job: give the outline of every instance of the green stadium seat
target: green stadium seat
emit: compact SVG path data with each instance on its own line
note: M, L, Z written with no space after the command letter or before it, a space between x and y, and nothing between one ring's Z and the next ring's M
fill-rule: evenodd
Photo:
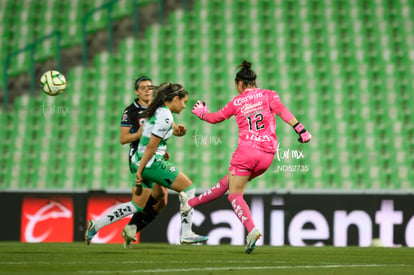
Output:
M39 9L45 11L43 15L38 18L38 32L39 34L38 38L50 34L56 30L56 23L61 21L61 14L56 12L58 10L59 12L63 6L61 1L46 0L41 4L39 5ZM57 52L56 40L55 38L46 40L39 45L36 50L36 60L40 61L51 57L55 57Z
M190 91L187 109L174 120L186 125L189 131L185 137L171 139L169 149L173 162L192 179L198 188L205 189L216 183L227 171L231 155L237 144L237 127L233 119L213 126L204 123L190 113L191 105L198 99L206 100L211 110L217 111L236 95L234 84L235 67L245 58L252 61L261 87L277 90L284 103L315 136L310 144L297 144L295 132L277 117L277 133L282 149L304 149L305 158L300 160L275 161L267 173L249 184L249 188L273 190L403 190L413 188L414 159L412 155L414 126L413 98L410 93L414 88L411 78L414 60L412 27L414 10L409 1L269 1L219 1L201 0L195 2L193 11L178 10L172 13L163 25L154 25L148 28L143 40L125 39L114 54L103 53L96 56L91 67L76 67L68 72L69 86L65 93L55 98L48 97L18 98L10 114L0 111L1 133L0 180L0 189L130 189L132 180L127 161L128 146L119 146L119 121L122 110L134 99L133 84L138 75L147 74L158 84L165 81L181 82ZM12 49L24 46L49 31L50 22L60 22L65 47L79 44L82 18L85 12L106 2L102 0L96 2L74 1L58 3L47 1L17 1L0 2L0 23L13 25L6 30L0 26L0 36L11 41L0 45L0 54L2 58ZM90 18L88 30L106 29L107 13L103 11ZM28 54L13 59L10 72L15 74L28 70ZM114 17L120 18L129 14L133 1L120 0L114 8ZM278 165L310 165L307 173L277 172ZM45 42L37 58L41 59L54 54L53 42ZM54 112L49 117L43 112L51 105L68 107L67 114ZM13 10L20 5L27 5L34 8L19 13L12 18L2 9ZM46 4L63 13L38 13ZM12 32L24 37L20 41L10 36ZM11 126L17 121L24 121L23 125ZM9 124L3 132L3 123ZM255 20L251 24L246 18ZM67 146L60 146L59 140Z
M75 0L68 2L62 2L65 6L63 10L64 12L62 18L64 23L62 31L65 35L63 35L62 40L62 45L66 47L67 46L71 46L77 44L81 45L82 41L82 35L78 35L82 33L82 22L84 15L88 9L87 2L79 0Z
M133 6L134 1L126 0L118 0L118 2L112 7L114 8L113 13L114 18L121 18L132 14Z
M95 32L100 29L104 29L108 21L108 13L107 9L101 9L92 15L89 19L87 24L87 28L88 32ZM88 10L89 11L97 7L101 6L107 2L106 0L99 0L92 2L88 2L89 5Z
M0 189L3 190L10 188L10 183L7 179L9 173L9 169L11 161L10 162L12 150L11 149L13 142L12 137L13 133L12 122L11 124L12 118L8 113L0 112L0 127L3 131L0 131L0 139L2 142L0 145Z

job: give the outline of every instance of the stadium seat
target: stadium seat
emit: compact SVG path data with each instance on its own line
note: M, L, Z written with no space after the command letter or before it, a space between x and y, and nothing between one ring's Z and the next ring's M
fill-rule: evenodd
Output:
M292 128L277 117L277 134L282 150L303 150L304 159L275 160L267 173L251 182L249 187L270 190L403 190L414 188L412 181L414 167L413 148L414 119L412 90L414 86L411 76L414 69L413 35L412 30L414 9L410 1L317 1L267 0L263 1L196 0L192 11L179 10L172 12L163 25L156 24L146 29L143 40L128 38L121 42L116 52L96 55L90 67L72 69L68 74L69 84L67 91L58 97L19 97L10 113L0 111L1 135L0 180L2 189L36 188L55 189L130 189L132 181L128 168L127 156L128 146L119 145L119 122L122 111L134 99L133 82L140 75L145 74L151 77L156 85L166 81L183 83L190 95L187 107L181 115L174 115L175 121L187 126L187 136L170 140L169 149L173 162L202 190L215 184L227 171L231 155L237 145L237 127L233 119L216 125L206 124L190 113L191 107L197 99L206 100L210 110L217 111L235 96L234 79L236 67L244 59L251 60L258 75L258 86L278 91L283 102L312 133L314 139L308 144L299 144ZM80 43L81 22L84 12L107 1L62 3L18 0L0 3L0 21L12 23L12 29L23 38L0 45L0 56L51 31L47 27L51 21L61 22L64 45L69 47ZM88 30L106 29L106 11L92 16ZM14 59L9 70L15 74L27 69L28 54ZM122 0L113 9L117 19L128 15L132 1ZM53 42L45 42L37 59L46 58L54 53ZM11 17L4 10L10 11L23 4L34 8ZM46 12L40 15L32 10L41 10L47 4L64 13ZM307 172L277 171L289 167L309 167ZM0 26L2 40L10 39L11 31ZM56 113L60 105L68 108L66 113ZM15 121L25 121L14 130ZM13 166L7 159L22 165Z
M64 7L64 12L62 18L64 23L61 30L65 34L62 38L62 45L66 47L76 45L76 44L80 45L82 42L82 35L78 35L82 33L82 26L83 18L85 14L89 9L88 2L83 1L79 0L72 1L63 3Z

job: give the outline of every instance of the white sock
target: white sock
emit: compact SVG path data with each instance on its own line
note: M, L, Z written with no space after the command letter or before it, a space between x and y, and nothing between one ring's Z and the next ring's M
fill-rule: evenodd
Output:
M184 236L188 236L192 233L192 229L193 217L194 209L192 209L187 213L185 214L181 213L181 235ZM195 188L191 188L184 191L189 199L194 198L195 196Z
M103 227L118 221L127 216L139 212L137 211L142 211L142 209L131 201L130 202L119 204L117 205L108 212L104 214L101 218L96 221L95 222L95 230L97 231L101 229Z

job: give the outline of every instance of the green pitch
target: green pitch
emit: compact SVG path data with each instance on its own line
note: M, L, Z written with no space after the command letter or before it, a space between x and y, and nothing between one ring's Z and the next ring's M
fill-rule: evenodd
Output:
M127 274L135 273L160 274L255 274L414 274L414 248L366 248L350 247L346 248L324 247L273 247L267 246L259 247L250 255L245 254L242 246L221 245L217 246L203 245L193 245L185 246L149 243L136 244L133 249L124 249L121 244L111 245L107 244L101 245L94 244L87 246L82 243L53 243L27 244L16 242L0 242L0 274Z

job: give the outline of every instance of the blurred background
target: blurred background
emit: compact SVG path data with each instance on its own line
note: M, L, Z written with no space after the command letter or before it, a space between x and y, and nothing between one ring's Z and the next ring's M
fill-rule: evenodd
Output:
M191 106L198 99L205 100L211 111L216 111L237 95L234 85L235 68L245 59L253 63L259 87L277 91L283 102L314 136L310 144L300 144L294 131L277 117L277 135L280 143L279 154L268 172L250 183L249 189L265 192L303 191L412 192L414 185L414 96L414 0L189 0L177 1L99 0L95 1L19 0L0 0L0 57L2 68L0 78L0 189L4 191L28 190L63 191L108 190L129 191L132 181L128 166L128 146L119 144L120 122L123 110L134 100L134 80L141 75L150 75L155 85L167 81L182 83L191 92L187 109L174 120L187 126L187 136L169 141L169 152L174 163L189 176L201 191L213 185L226 173L231 155L237 144L237 125L233 119L217 125L205 124L191 114ZM69 86L63 94L53 97L41 93L39 81L41 74L49 69L57 69L65 74Z

